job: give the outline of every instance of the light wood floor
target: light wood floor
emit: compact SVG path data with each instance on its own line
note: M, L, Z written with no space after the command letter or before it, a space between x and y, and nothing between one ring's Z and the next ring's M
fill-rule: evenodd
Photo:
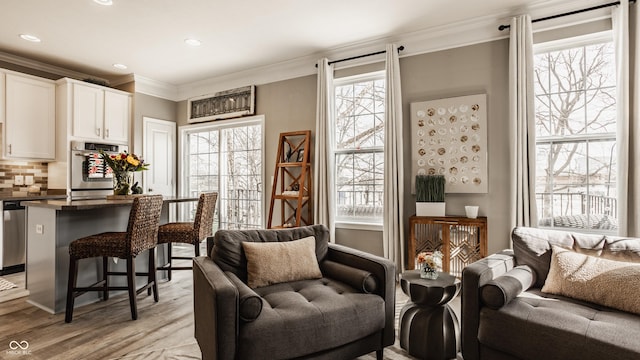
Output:
M25 288L25 273L23 272L0 276L4 279L13 283L17 285L17 287L12 289L4 290L0 291L0 303L28 295L28 292Z
M27 303L25 297L0 303L0 359L21 358L32 360L75 359L143 359L200 358L200 352L193 336L193 316L192 275L190 271L175 271L171 282L159 280L159 302L155 303L152 296L146 296L146 292L138 296L138 320L131 321L128 296L124 294L112 297L106 302L102 301L77 308L74 312L73 322L69 324L64 322L64 313L53 315ZM10 352L9 345L11 341L28 341L29 356L24 358ZM180 354L177 358L171 351L178 347ZM146 356L147 352L155 355Z

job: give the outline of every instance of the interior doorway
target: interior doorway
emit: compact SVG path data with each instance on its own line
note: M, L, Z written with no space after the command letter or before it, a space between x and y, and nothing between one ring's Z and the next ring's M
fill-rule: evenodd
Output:
M176 154L177 150L176 141L176 123L174 122L147 117L143 117L143 151L145 162L151 164L148 170L143 172L143 184L144 192L148 194L161 194L167 196L176 196Z

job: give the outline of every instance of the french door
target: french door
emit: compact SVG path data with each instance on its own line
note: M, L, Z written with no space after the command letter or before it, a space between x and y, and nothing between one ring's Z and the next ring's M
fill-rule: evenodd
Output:
M187 196L194 196L206 191L218 191L216 218L214 225L214 229L240 229L263 228L264 190L263 115L241 120L231 120L181 127L182 154L182 193ZM195 204L186 205L185 222L195 214Z

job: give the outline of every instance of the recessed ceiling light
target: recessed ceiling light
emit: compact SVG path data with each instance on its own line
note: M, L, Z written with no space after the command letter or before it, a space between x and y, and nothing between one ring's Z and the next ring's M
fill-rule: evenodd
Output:
M112 0L93 0L95 3L106 6L111 6L113 4Z
M28 41L33 42L41 42L41 39L36 36L28 34L20 34L20 38L21 38Z
M184 40L186 44L187 44L191 46L200 46L202 42L196 39L189 38Z
M127 66L123 64L119 63L115 63L114 65L113 63L113 67L117 68L118 69L123 69L121 70L127 69Z

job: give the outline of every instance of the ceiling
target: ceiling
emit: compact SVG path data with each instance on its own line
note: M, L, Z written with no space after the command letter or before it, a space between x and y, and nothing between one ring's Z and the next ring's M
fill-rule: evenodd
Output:
M399 38L405 34L498 14L516 13L534 5L540 7L559 0L419 0L247 0L229 1L207 0L113 0L113 6L99 5L92 0L3 0L0 4L0 53L25 58L106 79L110 79L132 73L149 79L176 86L334 50L352 47L375 40ZM33 34L42 40L38 43L22 40L19 34ZM184 43L187 38L199 39L202 44L195 48ZM121 70L112 67L116 63L126 64L127 69Z

